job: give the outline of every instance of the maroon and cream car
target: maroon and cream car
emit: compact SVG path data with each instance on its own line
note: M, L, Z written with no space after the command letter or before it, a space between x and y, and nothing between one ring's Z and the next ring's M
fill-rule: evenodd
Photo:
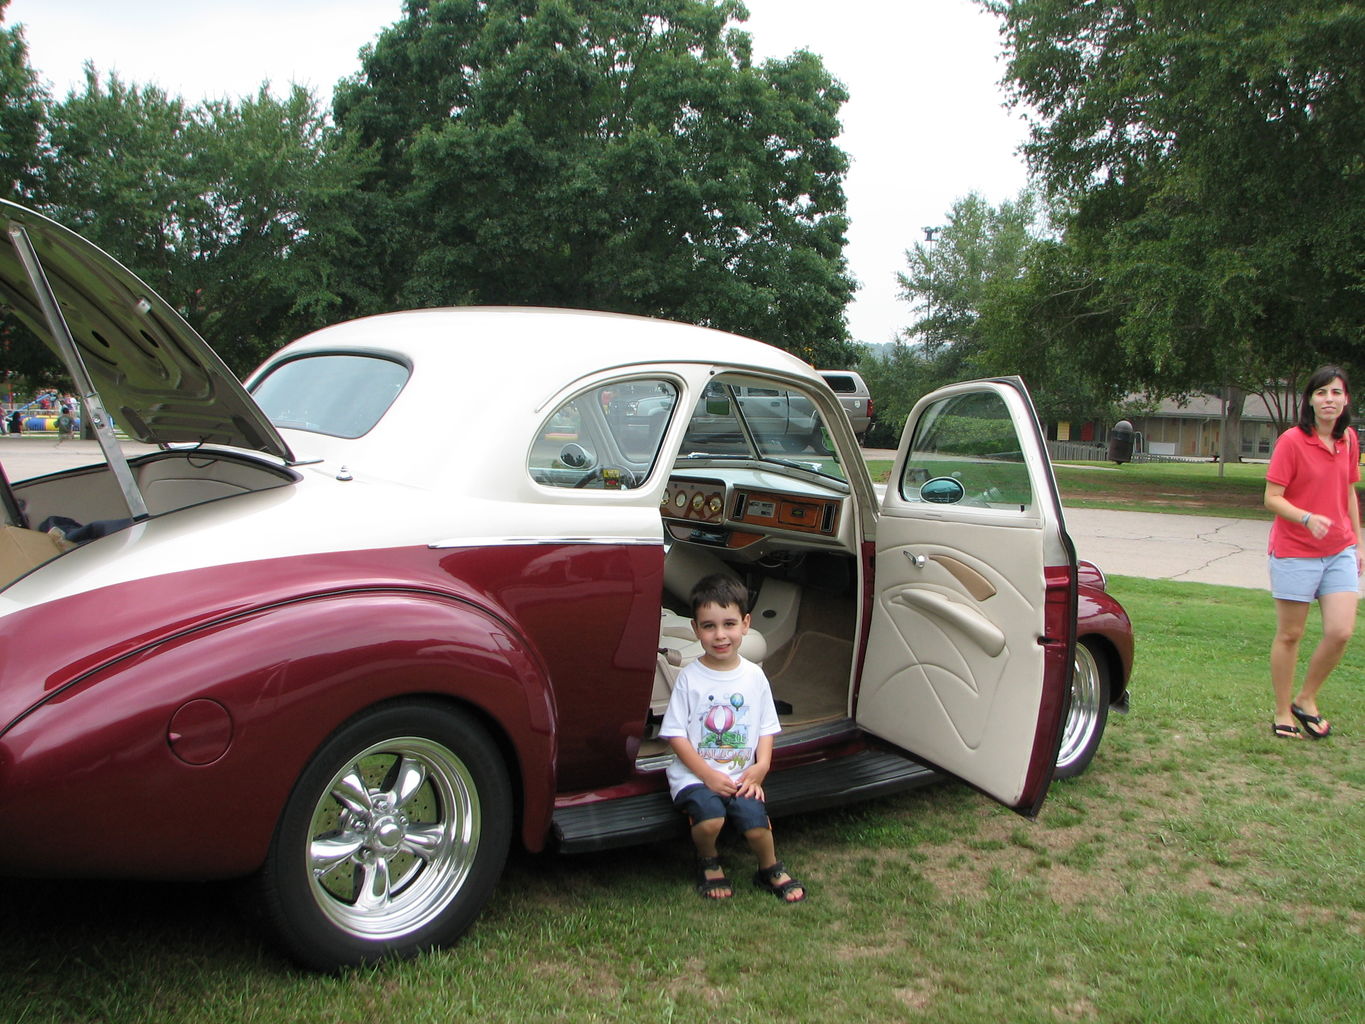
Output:
M728 569L750 588L754 628L742 652L765 665L784 721L766 791L774 815L846 804L954 775L1028 816L1037 812L1053 777L1081 772L1096 751L1111 705L1125 706L1132 651L1130 624L1095 567L1077 563L1029 396L1018 378L963 383L923 397L909 418L886 493L874 486L838 399L809 365L762 343L695 326L579 311L461 308L396 313L332 326L284 347L241 385L172 309L106 254L41 215L3 203L0 299L63 358L106 456L88 468L5 482L0 579L0 876L255 878L262 911L290 955L321 969L413 952L457 939L486 902L512 842L574 853L681 834L663 779L668 750L653 735L677 668L695 655L684 597L701 574ZM791 417L750 414L763 397L818 418L790 437ZM113 427L157 449L126 458Z

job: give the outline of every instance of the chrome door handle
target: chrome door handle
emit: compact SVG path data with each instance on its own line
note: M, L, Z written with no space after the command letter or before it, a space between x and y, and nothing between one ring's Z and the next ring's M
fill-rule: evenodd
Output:
M904 554L915 567L921 569L925 568L928 562L927 556L920 554L913 554L908 551L904 551Z

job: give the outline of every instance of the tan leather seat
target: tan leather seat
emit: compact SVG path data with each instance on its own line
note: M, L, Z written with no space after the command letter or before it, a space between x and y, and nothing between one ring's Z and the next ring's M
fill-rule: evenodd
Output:
M652 715L662 716L666 710L678 674L681 668L703 654L703 647L696 638L689 619L664 608L661 613L659 652L650 709ZM768 652L766 640L761 633L751 627L743 639L739 652L745 659L761 665Z

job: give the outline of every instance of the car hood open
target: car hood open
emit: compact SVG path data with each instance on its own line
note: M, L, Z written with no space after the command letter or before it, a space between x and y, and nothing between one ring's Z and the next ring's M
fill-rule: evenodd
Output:
M38 213L8 201L0 200L0 220L6 235L0 242L0 301L56 353L61 355L13 238L21 230L30 241L102 404L121 430L140 441L153 444L186 443L219 444L254 450L293 461L287 444L227 366L171 306L118 261L82 237Z

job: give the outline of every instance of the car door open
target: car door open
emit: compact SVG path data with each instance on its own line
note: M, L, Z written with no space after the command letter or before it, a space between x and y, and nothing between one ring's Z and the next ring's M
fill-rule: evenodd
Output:
M855 708L861 727L958 776L1016 810L1033 814L1046 794L1069 689L1075 626L1075 555L1065 531L1053 476L1028 393L1017 377L952 386L924 397L910 414L877 524L875 579L867 653Z

